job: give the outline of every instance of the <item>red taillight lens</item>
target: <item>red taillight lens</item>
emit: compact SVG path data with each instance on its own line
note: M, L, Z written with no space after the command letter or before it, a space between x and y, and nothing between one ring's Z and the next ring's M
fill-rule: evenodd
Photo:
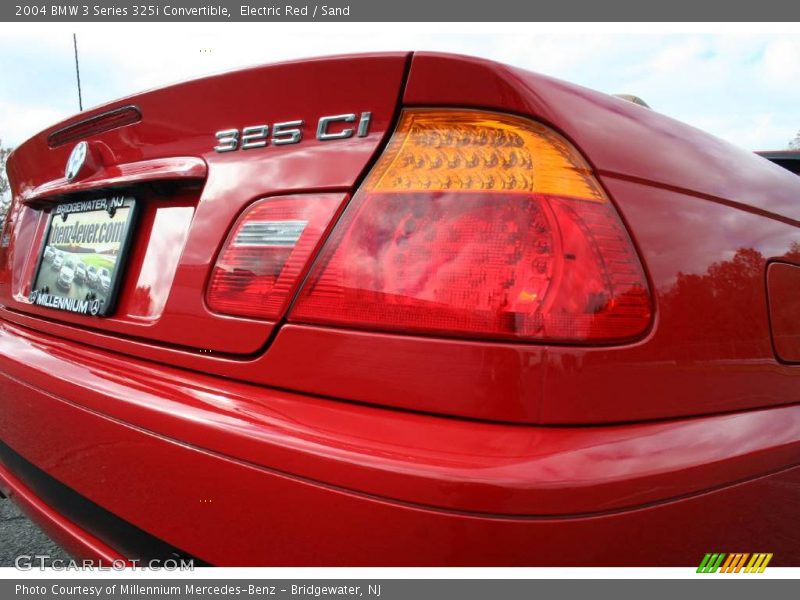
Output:
M221 252L212 273L207 295L207 305L214 311L231 315L276 319L282 315L310 258L344 198L342 194L311 194L262 199L250 206L236 223Z
M620 341L642 334L649 325L651 311L645 276L635 251L619 217L582 157L564 138L548 128L522 118L478 111L406 110L389 145L325 245L289 317L291 321L360 327L372 329L496 338L567 341Z

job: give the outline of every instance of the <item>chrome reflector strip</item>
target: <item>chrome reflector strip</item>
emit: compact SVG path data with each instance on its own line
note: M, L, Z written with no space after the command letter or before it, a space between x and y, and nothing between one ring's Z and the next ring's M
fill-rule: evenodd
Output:
M285 221L252 221L244 223L234 240L233 245L242 247L281 246L291 247L295 245L302 234L308 222L304 220L289 220Z

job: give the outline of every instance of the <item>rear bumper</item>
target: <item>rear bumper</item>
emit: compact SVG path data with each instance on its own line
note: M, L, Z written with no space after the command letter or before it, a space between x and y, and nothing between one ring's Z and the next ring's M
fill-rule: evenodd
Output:
M0 442L58 483L146 534L214 565L694 565L709 551L773 551L775 564L800 565L800 535L788 524L797 520L800 498L800 406L666 422L598 427L531 427L473 422L386 410L255 387L94 350L3 324L0 328ZM105 539L89 519L78 526L57 507L58 499L45 501L7 460L0 473L1 487L79 556L108 559L122 553L119 540Z
M116 561L124 561L125 557L95 536L60 514L34 493L32 489L11 471L3 462L0 466L0 490L15 501L29 517L39 524L48 534L52 538L72 555L91 560L99 564L112 564Z

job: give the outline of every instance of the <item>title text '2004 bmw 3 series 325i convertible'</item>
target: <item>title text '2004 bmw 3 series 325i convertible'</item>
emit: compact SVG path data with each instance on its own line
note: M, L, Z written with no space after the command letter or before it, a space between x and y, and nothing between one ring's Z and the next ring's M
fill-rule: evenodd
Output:
M306 60L238 71L136 95L78 115L35 136L15 150L8 165L14 200L0 239L0 475L3 490L76 556L102 560L182 556L213 565L696 565L706 552L773 552L773 565L800 564L800 396L800 178L784 168L636 104L504 65L450 55L397 53Z

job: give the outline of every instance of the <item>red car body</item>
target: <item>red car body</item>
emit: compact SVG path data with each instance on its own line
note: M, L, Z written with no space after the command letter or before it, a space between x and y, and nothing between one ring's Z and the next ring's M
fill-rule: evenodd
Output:
M800 178L774 164L641 106L526 71L478 59L425 53L322 58L243 70L147 92L86 112L35 136L16 150L7 165L14 196L0 252L0 479L3 490L75 555L99 559L185 555L213 565L697 565L706 552L772 552L774 565L800 565L800 536L794 527L800 508ZM640 336L618 343L555 343L427 334L298 322L285 312L275 319L223 315L210 309L205 296L213 266L236 219L257 199L290 194L329 196L346 203L383 151L403 109L476 109L524 117L556 131L580 151L625 223L647 278L653 317ZM27 300L49 212L57 202L99 190L134 190L142 206L114 313L102 319L54 311ZM297 118L304 119L305 143L225 154L213 151L217 131ZM312 137L319 117L372 111L370 133L331 144ZM62 175L71 150L81 138L89 141L98 164L94 173L71 183ZM92 130L92 117L135 105L131 123Z

